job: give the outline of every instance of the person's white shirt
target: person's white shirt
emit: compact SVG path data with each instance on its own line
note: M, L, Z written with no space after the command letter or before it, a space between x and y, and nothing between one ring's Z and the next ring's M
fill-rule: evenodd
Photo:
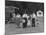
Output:
M17 14L16 17L19 18L22 16L19 14Z
M23 14L23 17L27 17L27 14Z
M24 18L25 16L28 20L29 16L27 14L23 14L22 18L23 17Z
M33 14L33 18L36 18L36 14L34 12Z

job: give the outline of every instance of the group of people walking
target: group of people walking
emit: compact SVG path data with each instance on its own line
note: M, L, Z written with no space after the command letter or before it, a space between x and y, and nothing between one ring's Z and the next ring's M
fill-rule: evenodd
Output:
M35 18L30 18L32 17L27 14L23 14L22 17L18 12L17 16L15 13L12 13L12 20L17 20L17 19L19 20L18 25L16 21L15 21L18 27L21 26L19 27L23 26L21 27L26 28L28 26L36 27L35 26ZM14 18L18 18L16 19ZM20 23L19 24L19 22L20 22Z

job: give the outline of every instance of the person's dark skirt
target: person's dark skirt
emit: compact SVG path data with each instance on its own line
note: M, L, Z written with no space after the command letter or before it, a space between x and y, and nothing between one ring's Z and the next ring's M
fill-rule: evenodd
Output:
M23 28L26 28L27 26L27 18L22 18L26 21L23 23Z

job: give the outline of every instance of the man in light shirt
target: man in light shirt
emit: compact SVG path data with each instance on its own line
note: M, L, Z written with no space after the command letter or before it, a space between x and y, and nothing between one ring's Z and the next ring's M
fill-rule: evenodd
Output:
M35 13L33 13L32 18L32 27L35 27L35 21L36 17Z
M27 21L28 23L27 19L28 21L28 15L27 14L23 14L22 18L24 19L23 26L23 28L26 28L27 26Z

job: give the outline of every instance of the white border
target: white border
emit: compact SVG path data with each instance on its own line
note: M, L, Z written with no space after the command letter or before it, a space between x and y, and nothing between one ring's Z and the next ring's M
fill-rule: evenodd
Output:
M0 35L4 35L5 31L5 22L4 24L5 20L4 22L5 18L5 6L3 5L5 5L4 1L6 0L0 0Z
M0 0L0 35L4 35L5 31L5 20L4 22L5 18L5 0ZM38 2L44 2L44 30L45 32L43 33L34 33L30 34L32 33L28 34L17 34L20 35L46 35L46 8L46 4L45 0L26 0L25 1L26 1ZM24 1L22 0L19 1ZM15 1L17 0L13 0Z
M11 1L23 1L34 2L41 2L41 3L45 1L43 0L8 0Z

